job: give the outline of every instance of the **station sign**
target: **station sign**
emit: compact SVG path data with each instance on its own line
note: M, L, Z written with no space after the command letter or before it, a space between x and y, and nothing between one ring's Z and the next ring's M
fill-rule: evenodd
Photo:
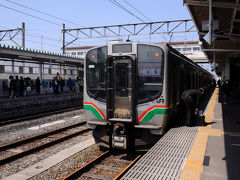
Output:
M212 42L210 42L210 37L211 33L208 32L203 38L207 43L208 41L208 44L211 44ZM213 34L215 33L212 33L212 41L214 41L216 38L217 37Z

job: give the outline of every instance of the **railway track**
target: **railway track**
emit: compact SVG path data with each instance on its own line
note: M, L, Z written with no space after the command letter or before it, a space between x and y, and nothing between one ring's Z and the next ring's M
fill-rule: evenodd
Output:
M63 178L64 180L81 179L112 179L116 180L121 178L127 171L127 170L142 156L138 154L134 154L128 155L119 151L115 152L108 150L98 156L94 159L88 162L84 165L72 173L67 176Z
M90 131L91 130L84 127L83 127L86 123L86 121L84 121L79 123L62 128L55 130L39 135L28 138L15 142L1 146L0 147L0 165L2 165L6 164L23 157L54 145L64 141L82 134Z
M82 106L76 106L78 107L73 107L65 109L58 110L45 113L43 113L31 115L24 117L17 117L16 119L2 120L1 119L0 126L3 126L19 122L27 121L32 119L35 118L45 117L51 115L58 113L64 113L64 112L76 110L81 109L84 107Z

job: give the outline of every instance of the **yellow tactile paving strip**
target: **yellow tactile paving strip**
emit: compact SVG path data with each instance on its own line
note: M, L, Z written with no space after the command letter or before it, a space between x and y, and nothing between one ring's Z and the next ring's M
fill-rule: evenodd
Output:
M218 129L211 129L211 125L209 125L204 127L200 127L199 130L189 154L187 158L181 174L179 179L182 180L200 180L203 167L203 164L205 152L207 147L208 138L209 134L211 136L220 136L222 135L222 131ZM213 118L213 113L216 101L217 94L219 89L215 89L215 90L208 105L205 115L205 122L207 123L211 123Z

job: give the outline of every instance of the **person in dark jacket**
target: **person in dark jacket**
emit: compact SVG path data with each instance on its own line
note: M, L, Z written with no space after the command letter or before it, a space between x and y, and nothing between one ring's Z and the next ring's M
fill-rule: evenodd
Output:
M14 78L11 74L9 77L9 82L8 80L9 86L8 84L9 90L9 94L10 98L14 98L13 97L15 98L16 97L15 90L16 92L16 87Z
M18 77L19 76L15 76L15 96L19 96L20 94L20 81Z
M181 102L184 104L186 112L186 117L185 115L186 122L186 126L190 126L193 125L193 121L192 120L195 109L197 108L199 103L199 99L201 95L205 91L201 88L199 89L190 89L183 92L181 96Z
M70 92L73 92L73 87L75 86L75 82L69 77L68 81L67 82L67 87L69 88Z
M21 76L19 81L20 83L20 96L23 96L24 95L24 91L25 87L24 86L25 82L22 76Z
M55 76L52 82L52 85L55 96L56 95L60 94L59 91L59 80L57 80L57 76L56 78Z
M40 94L40 89L41 83L39 77L37 77L37 79L35 81L36 93L39 94Z
M65 83L65 82L61 77L60 79L60 86L61 92L62 94L64 89Z

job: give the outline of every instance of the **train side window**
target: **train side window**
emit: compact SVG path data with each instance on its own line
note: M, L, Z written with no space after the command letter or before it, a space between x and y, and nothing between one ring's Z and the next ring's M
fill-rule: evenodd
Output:
M163 70L164 56L163 51L160 47L147 45L138 45L138 60L137 64L138 72L138 82L137 86L138 92L138 103L142 103L150 101L152 101L160 96L162 92L163 80Z

